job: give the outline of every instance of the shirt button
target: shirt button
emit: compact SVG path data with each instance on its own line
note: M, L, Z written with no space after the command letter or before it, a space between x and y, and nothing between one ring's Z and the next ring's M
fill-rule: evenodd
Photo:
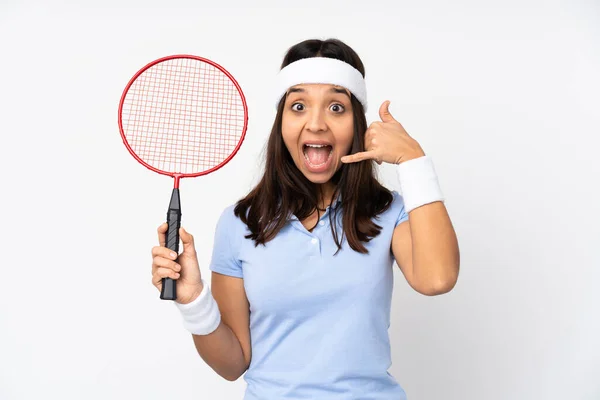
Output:
M326 223L324 221L320 221L319 224L320 225L322 226Z
M316 244L318 241L318 239L314 238L312 240L311 238L311 243L314 244Z

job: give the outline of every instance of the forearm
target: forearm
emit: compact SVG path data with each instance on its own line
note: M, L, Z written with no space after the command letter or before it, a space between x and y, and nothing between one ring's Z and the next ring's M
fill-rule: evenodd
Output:
M246 371L247 367L242 348L239 341L233 332L222 320L217 329L213 332L207 335L192 335L195 346L198 353L205 362L216 372L224 378L230 381L235 381Z
M409 216L412 243L413 263L412 275L415 283L426 291L435 294L440 294L450 291L454 286L458 278L460 260L457 237L443 201L437 201L411 210Z
M248 362L246 362L240 341L229 326L223 320L218 305L213 297L211 288L203 281L196 295L192 296L192 300L181 303L175 303L182 315L185 328L191 333L197 352L206 363L218 374L228 380L233 381L239 378L247 368Z

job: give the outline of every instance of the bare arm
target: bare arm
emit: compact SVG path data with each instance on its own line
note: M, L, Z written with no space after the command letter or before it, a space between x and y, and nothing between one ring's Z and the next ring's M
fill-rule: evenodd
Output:
M427 295L438 295L450 291L455 285L458 278L460 258L457 238L445 206L442 202L438 201L418 207L409 213L409 220L398 225L394 230L392 242L392 250L397 263L410 286L420 293Z
M236 381L250 366L251 354L249 320L249 306L243 283L243 279L220 274L213 272L212 276L211 291L218 305L221 316L221 323L215 331L207 335L192 335L195 346L199 355L214 371L224 378L230 381Z

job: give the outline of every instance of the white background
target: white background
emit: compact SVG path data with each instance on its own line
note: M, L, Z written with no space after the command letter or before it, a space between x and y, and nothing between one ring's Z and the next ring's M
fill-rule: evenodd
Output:
M396 268L391 329L393 364L390 371L405 389L410 400L600 399L600 202L598 198L600 131L600 4L596 1L345 1L315 2L174 1L34 2L3 0L0 6L0 161L3 215L0 300L0 399L242 399L244 379L232 383L221 378L201 360L172 303L161 300L151 281L151 248L156 242L155 228L164 221L173 181L139 166L123 146L117 124L117 103L130 77L146 63L168 54L191 53L212 59L229 70L241 85L249 103L249 128L242 149L230 163L210 176L181 181L183 225L196 236L202 271L206 278L216 220L222 209L244 195L258 180L263 147L276 112L266 90L289 47L307 38L339 38L355 49L366 65L369 107L367 122L377 121L380 103L391 99L390 111L433 158L461 246L460 281L451 293L429 298L413 291ZM381 167L381 180L390 188L399 188L392 166Z

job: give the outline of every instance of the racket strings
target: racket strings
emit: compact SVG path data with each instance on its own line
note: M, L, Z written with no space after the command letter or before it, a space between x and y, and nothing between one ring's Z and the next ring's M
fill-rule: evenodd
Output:
M188 174L202 172L213 168L228 158L237 146L244 131L245 115L243 100L236 86L226 74L212 65L198 60L186 58L177 58L156 64L143 72L132 84L124 100L122 112L123 131L132 150L145 162L153 167L163 171Z

